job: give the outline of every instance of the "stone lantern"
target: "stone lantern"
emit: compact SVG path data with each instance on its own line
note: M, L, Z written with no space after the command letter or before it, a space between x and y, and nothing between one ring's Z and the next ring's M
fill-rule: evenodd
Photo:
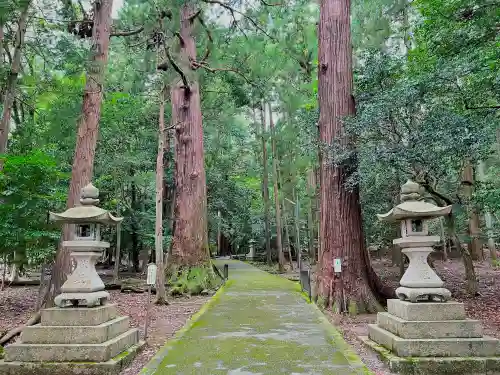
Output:
M249 253L246 254L246 259L249 260L253 260L255 257L255 250L254 246L255 244L255 240L251 239L249 241Z
M62 243L71 251L71 257L76 263L76 267L61 288L62 293L55 297L56 307L41 309L41 324L25 327L21 334L21 340L5 347L5 359L0 361L0 374L32 375L73 374L100 375L116 375L121 371L123 366L130 362L144 344L139 338L139 329L129 327L129 316L119 316L116 304L107 303L109 296L95 268L96 261L110 244L100 240L100 226L104 224L118 224L122 219L113 217L107 210L97 207L99 191L90 183L81 192L80 206L73 207L62 213L50 213L51 219L62 224L70 224L73 231L73 239Z
M443 282L428 264L427 260L428 256L433 250L432 246L440 242L440 236L428 236L428 220L438 217L448 215L451 211L452 206L440 207L422 200L422 188L417 184L409 180L401 188L401 203L384 215L377 215L382 221L401 221L401 238L393 240L394 244L400 246L403 252L409 259L409 265L400 282L400 287L396 289L396 294L399 299L414 302L422 299L446 301L450 299L451 295L450 291L443 287Z
M74 224L74 239L62 243L71 253L71 257L76 261L76 267L61 288L62 293L55 297L54 303L59 307L76 306L84 306L91 307L105 304L109 296L102 281L96 271L95 264L102 254L103 250L110 246L109 242L100 241L100 224L115 225L124 219L112 216L107 210L97 207L99 192L91 183L82 189L80 201L81 205L70 208L62 213L50 213L50 219L61 224Z
M401 203L385 214L377 216L382 220L401 223L401 237L392 241L402 248L402 252L408 256L410 263L400 282L400 287L396 289L397 299L387 299L387 311L377 313L377 324L368 324L368 336L360 336L361 340L384 358L392 372L407 374L426 374L483 375L500 373L500 342L495 338L484 335L480 321L467 318L464 304L450 300L451 292L444 288L441 280L427 263L427 257L432 251L432 246L439 241L439 236L429 236L427 220L450 214L452 206L438 207L422 200L423 189L417 184L409 180L401 188Z

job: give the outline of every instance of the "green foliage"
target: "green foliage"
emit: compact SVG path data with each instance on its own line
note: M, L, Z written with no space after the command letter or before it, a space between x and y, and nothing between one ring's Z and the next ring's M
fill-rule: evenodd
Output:
M0 252L11 262L15 262L21 267L28 264L37 265L49 260L54 253L56 241L59 237L60 229L48 224L48 211L60 209L65 199L60 183L64 176L59 169L54 159L39 151L35 151L26 155L19 156L11 155L3 158L3 168L0 174L0 191L2 203L0 207L0 235L3 239L0 248Z

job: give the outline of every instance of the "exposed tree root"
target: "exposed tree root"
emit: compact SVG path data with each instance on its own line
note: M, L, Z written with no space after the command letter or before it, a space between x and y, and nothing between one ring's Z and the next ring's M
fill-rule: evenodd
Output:
M157 296L154 302L155 305L170 305L170 304L166 298L165 296L159 297L161 296Z
M3 346L6 344L22 332L22 331L25 327L34 325L39 323L41 318L41 314L38 310L26 323L26 324L19 326L9 331L0 338L0 345Z

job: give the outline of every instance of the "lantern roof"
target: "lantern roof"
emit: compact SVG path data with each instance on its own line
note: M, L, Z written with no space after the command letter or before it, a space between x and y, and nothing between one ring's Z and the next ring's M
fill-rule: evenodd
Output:
M377 214L379 219L385 221L398 221L410 218L415 218L430 219L447 215L451 212L452 206L440 207L428 202L423 201L423 194L425 189L418 184L410 180L408 180L401 188L401 192L400 197L402 202L385 214Z
M114 217L109 211L96 206L99 202L98 195L99 197L99 190L90 183L81 190L80 205L68 209L62 213L56 213L50 212L50 220L67 224L96 223L102 224L115 225L122 221L123 218Z

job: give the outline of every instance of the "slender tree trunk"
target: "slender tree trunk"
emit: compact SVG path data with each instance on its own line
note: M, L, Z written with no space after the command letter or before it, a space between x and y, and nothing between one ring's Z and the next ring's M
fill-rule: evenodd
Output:
M4 91L2 116L0 120L0 154L5 154L7 151L8 141L12 111L15 99L15 93L17 89L17 81L19 73L21 69L21 63L22 49L24 45L24 39L26 31L28 14L31 3L31 1L24 1L20 16L18 22L18 28L16 33L16 37L13 57L9 74L8 74ZM2 26L2 43L3 41L3 24ZM3 45L2 47L2 59L3 57Z
M272 258L270 242L270 206L269 191L268 187L269 183L268 170L268 161L266 139L266 124L265 119L264 110L260 102L261 126L262 159L263 169L262 187L264 204L264 213L265 235L266 257L268 266L272 264Z
M276 222L276 240L278 253L279 265L279 271L282 272L284 271L284 258L282 240L282 226L281 219L282 221L281 213L279 193L278 186L278 173L277 160L276 139L275 128L272 113L272 106L268 103L269 116L269 120L271 135L272 157L272 167L273 184L275 204ZM290 256L290 262L292 265L292 260ZM265 109L265 104L263 104L263 105ZM264 114L265 117L265 111Z
M172 253L175 264L189 266L204 265L209 261L207 215L206 179L205 175L202 118L199 89L197 81L191 81L186 88L181 80L172 87L172 121L175 126L175 170L176 192L174 233ZM183 41L180 46L181 58L184 62L183 66L189 69L189 59L196 60L196 48L193 34L193 20L192 16L195 12L192 2L185 2L181 10L181 25L180 34Z
M295 237L297 257L297 264L300 271L302 268L302 264L300 242L300 208L299 197L294 188L294 198L295 204L294 208L295 214L294 216L295 228L296 237Z
M484 211L484 217L488 240L487 241L488 248L490 255L490 259L492 262L497 260L496 247L492 227L493 229L493 222L491 212L487 206ZM477 172L478 172L478 180L482 182L485 178L484 165L484 161L479 161Z
M3 266L1 283L0 286L0 291L3 291L5 286L6 276L8 264L7 266L7 254L4 254L3 258L3 262L2 266Z
M120 261L121 261L120 255L121 253L121 223L116 224L116 241L115 256L115 260L113 274L113 280L116 284L118 282L119 278ZM119 215L118 209L117 211L117 215Z
M107 63L112 20L111 15L113 0L101 0L94 2L93 45L91 52L89 67L86 74L86 84L83 95L82 112L78 122L78 131L67 203L68 208L79 204L80 190L92 180L95 151L97 142L103 90L105 68ZM47 303L52 303L53 298L57 295L70 270L69 252L60 245L57 252L50 283ZM68 224L63 230L63 240L70 240L72 233L71 229Z
M222 255L221 240L221 223L222 217L221 219L221 214L220 210L218 210L217 217L218 217L217 228L217 253L220 257Z
M476 275L472 257L468 247L462 247L460 240L456 232L455 219L452 213L451 215L446 216L444 220L445 220L449 238L451 239L454 245L461 253L464 264L466 283L466 289L469 294L473 296L477 294L479 289L478 281Z
M320 217L321 246L320 257L320 269L318 275L319 294L323 299L323 303L337 311L348 308L350 312L375 311L382 309L379 303L382 298L377 292L376 275L371 268L364 241L359 193L357 186L350 190L345 187L346 179L357 169L357 161L355 157L340 163L332 163L332 152L326 152L322 148L320 163L321 182L320 191L321 212ZM355 114L355 107L352 92L352 56L350 30L350 0L320 0L319 42L319 84L318 88L320 113L319 120L320 142L329 147L337 140L344 147L353 147L352 142L345 134L341 118ZM340 280L334 279L333 258L341 258L343 266Z
M131 183L131 206L133 214L131 222L131 246L129 260L129 270L133 272L138 271L139 255L140 250L139 248L140 244L139 235L139 226L138 222L137 217L140 211L137 194L137 185L135 179L135 170L132 169L130 174L132 178Z
M310 260L311 264L316 264L316 250L314 242L316 237L315 232L316 225L314 221L313 210L315 206L315 197L316 187L314 170L310 169L307 173L307 192L309 199L309 203L307 219L308 237L308 247Z
M165 108L165 93L163 87L160 94L159 119L158 148L156 170L156 212L155 235L155 251L157 271L156 278L156 298L155 303L162 305L167 304L165 284L165 269L163 247L163 184L164 176L165 126L164 116Z
M116 244L114 261L113 280L114 283L118 283L119 279L120 260L121 248L121 223L116 224ZM121 216L120 215L120 207L119 203L117 204L116 213L117 217ZM117 192L117 196L119 200L121 198L119 194L120 188Z
M287 250L288 254L290 267L293 272L293 268L294 270L293 261L291 247L292 242L291 240L289 228L288 223L288 218L285 209L283 211L283 218L285 234L285 239L283 242L283 248ZM285 208L285 205L283 200L283 208Z
M479 237L480 233L479 220L479 216L473 200L474 170L472 163L468 161L465 166L462 175L462 186L467 202L467 208L469 215L468 232L470 239L468 243L469 250L473 259L477 261L481 261L484 259L481 241Z
M443 259L444 261L448 261L448 256L447 245L448 243L446 233L444 227L444 222L443 224L444 219L442 217L439 219L440 221L441 236L443 243Z

